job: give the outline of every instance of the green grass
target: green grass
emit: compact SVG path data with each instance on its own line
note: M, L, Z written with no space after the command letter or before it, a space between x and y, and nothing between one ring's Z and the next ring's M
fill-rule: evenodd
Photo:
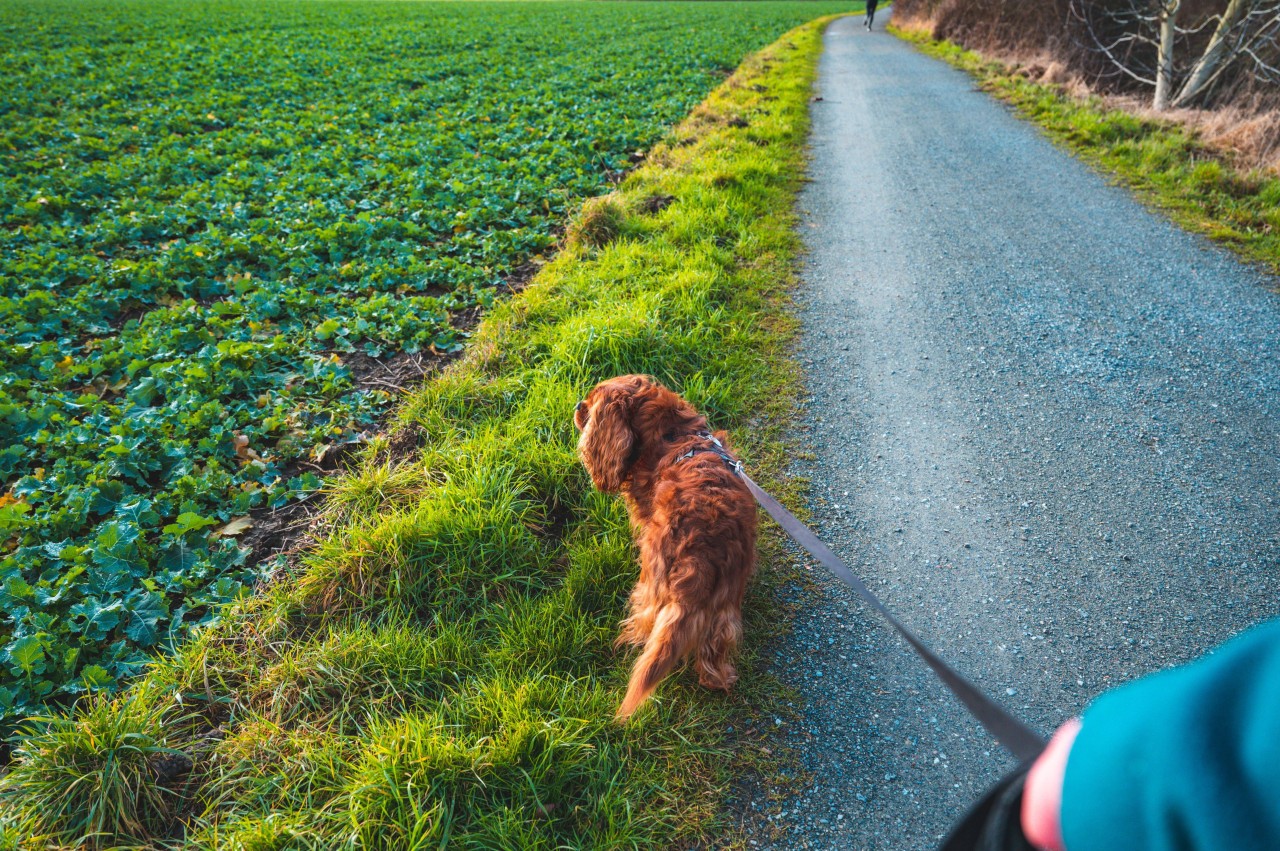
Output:
M1050 137L1138 191L1140 197L1164 211L1180 225L1223 243L1247 258L1280 273L1280 174L1235 169L1225 156L1206 147L1191 130L1175 123L1140 117L1120 109L1108 107L1099 97L1081 98L1067 94L1061 86L1034 82L1002 63L992 61L949 42L932 40L922 33L895 29L894 33L918 45L923 51L970 72L985 90L1016 106L1019 112L1042 127Z
M611 720L625 687L630 655L610 646L638 568L621 500L595 492L574 453L573 406L595 382L622 372L647 372L670 384L732 435L754 474L785 495L794 489L776 477L785 462L783 435L794 406L797 369L787 356L794 327L787 299L798 248L792 202L802 176L808 100L825 20L795 30L747 61L655 149L614 194L586 205L571 223L563 250L520 295L494 308L477 330L465 357L403 403L389 438L375 440L354 470L330 484L326 536L286 575L154 666L119 699L93 699L60 721L32 723L0 788L11 845L30 835L29 847L315 848L658 848L709 838L719 848L734 841L721 807L734 774L769 761L760 720L777 707L779 689L752 655L785 621L769 589L789 577L778 538L765 535L762 569L749 598L743 679L729 698L703 689L688 672L672 677L626 727ZM154 747L180 752L192 761L191 773L162 782L135 767ZM51 808L49 790L83 778L90 801ZM88 810L111 815L86 822Z
M374 360L460 349L468 311L490 305L511 270L552 250L568 214L609 185L747 55L796 25L841 7L834 3L562 3L284 2L273 0L0 0L0 446L0 736L21 716L118 683L254 585L264 571L239 544L253 517L317 491L318 470L374 433L397 395ZM587 242L611 239L619 223L601 220Z

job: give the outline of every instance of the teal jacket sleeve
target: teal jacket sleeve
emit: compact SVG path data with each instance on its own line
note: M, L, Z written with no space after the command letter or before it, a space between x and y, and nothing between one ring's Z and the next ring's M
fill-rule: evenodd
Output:
M1238 637L1210 655L1191 664L1146 677L1102 695L1084 712L1081 728L1068 757L1064 781L1061 817L1066 851L1230 851L1280 849L1280 620L1273 620Z

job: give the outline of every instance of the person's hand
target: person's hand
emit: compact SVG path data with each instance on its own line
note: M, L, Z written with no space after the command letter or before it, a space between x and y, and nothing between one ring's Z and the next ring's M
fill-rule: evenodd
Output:
M1044 851L1066 851L1062 840L1061 811L1063 783L1069 751L1081 727L1081 720L1073 718L1059 728L1029 771L1024 784L1021 813L1021 823L1024 834L1029 842Z

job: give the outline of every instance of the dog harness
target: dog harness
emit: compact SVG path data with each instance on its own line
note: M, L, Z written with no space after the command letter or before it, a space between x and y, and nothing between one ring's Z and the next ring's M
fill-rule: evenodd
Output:
M696 436L709 441L714 446L695 447L678 456L673 463L678 463L690 458L699 453L713 453L720 457L736 475L741 475L743 470L741 461L733 457L724 447L720 440L708 431L702 430L692 433Z

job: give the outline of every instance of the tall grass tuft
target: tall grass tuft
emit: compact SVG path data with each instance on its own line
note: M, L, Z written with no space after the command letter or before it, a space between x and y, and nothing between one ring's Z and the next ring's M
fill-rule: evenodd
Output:
M85 699L74 716L32 719L23 730L12 768L5 779L5 790L21 793L21 814L16 820L16 831L32 837L71 835L90 848L116 847L164 836L174 827L174 816L181 803L180 787L173 784L175 772L165 762L174 758L184 770L190 767L184 755L164 745L167 710L150 689L143 687L113 699L98 694Z
M614 240L622 233L627 221L625 210L616 198L610 195L588 199L569 228L568 237L569 244L576 244L592 248L601 248Z

